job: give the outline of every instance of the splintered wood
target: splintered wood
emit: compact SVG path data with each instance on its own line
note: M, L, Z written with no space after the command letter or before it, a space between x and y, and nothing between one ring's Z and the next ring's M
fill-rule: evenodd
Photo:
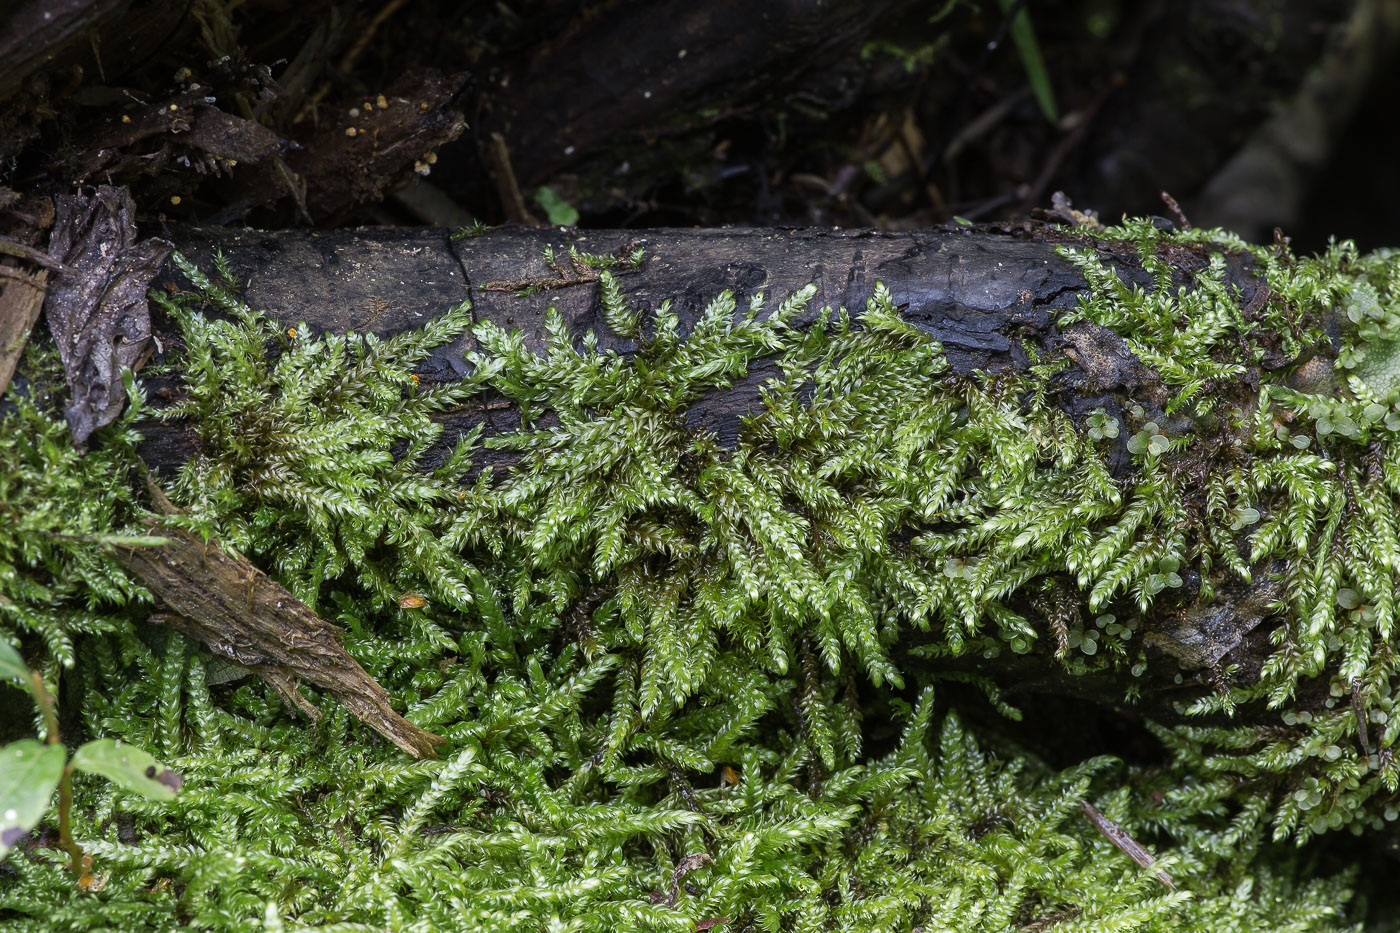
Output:
M410 755L420 758L436 758L435 746L445 740L405 720L391 708L389 694L339 645L339 628L326 621L251 563L183 530L153 520L147 523L150 534L170 539L171 544L112 549L111 556L172 610L160 620L205 644L215 655L246 667L274 687L287 703L316 720L320 712L296 689L302 680L328 692L352 713Z
M1135 840L1115 822L1105 816L1096 808L1086 801L1080 800L1077 806L1094 827L1112 843L1141 867L1151 869L1156 863L1156 858ZM1174 883L1164 870L1156 869L1154 873L1158 880L1172 890L1176 890Z

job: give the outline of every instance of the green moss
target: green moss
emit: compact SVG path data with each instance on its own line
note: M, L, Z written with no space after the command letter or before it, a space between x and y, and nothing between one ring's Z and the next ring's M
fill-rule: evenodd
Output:
M0 582L4 600L62 578L43 626L0 619L36 653L42 640L84 729L147 746L187 774L187 793L164 808L93 786L80 797L80 830L109 887L99 897L77 891L43 849L12 862L0 915L16 924L297 928L679 929L727 916L729 928L994 929L1054 922L1056 930L1341 928L1346 881L1294 882L1295 865L1261 838L1383 823L1394 808L1392 692L1397 466L1390 423L1400 394L1359 374L1305 380L1288 368L1268 372L1256 392L1241 375L1328 347L1327 318L1361 288L1375 295L1340 344L1338 363L1380 361L1398 294L1395 262L1341 247L1313 260L1248 249L1273 298L1253 308L1224 284L1222 250L1247 251L1221 234L1167 234L1134 222L1072 253L1094 293L1060 323L1113 328L1156 377L1079 420L1060 407L1057 358L1019 374L955 376L935 341L903 321L883 287L860 315L824 312L813 328L791 328L812 292L741 312L721 295L685 335L669 308L641 316L603 272L604 321L639 347L625 359L549 317L549 345L535 353L519 335L478 323L472 378L453 386L420 387L413 366L469 324L465 307L390 341L280 329L191 268L198 291L169 304L184 330L184 387L160 417L190 419L202 449L168 486L191 525L247 553L344 630L348 649L408 708L409 719L450 739L444 763L407 763L328 703L321 725L295 724L259 684L220 685L200 649L135 622L123 604L142 594L96 554L91 536L127 532L137 517L129 425L84 461L66 451L58 422L23 401L0 432L49 439L10 443L0 507L41 509L106 489L100 513L58 516ZM1175 770L1142 773L1100 758L1060 773L990 735L975 739L931 701L940 658L1038 652L1071 675L1115 669L1130 683L1148 668L1144 637L1184 599L1266 573L1280 574L1275 647L1258 682L1197 691L1196 714L1272 704L1280 725L1159 728ZM778 366L730 451L687 425L687 409L762 361ZM491 389L519 407L519 431L446 443L432 415ZM1159 853L1180 894L1129 862L1076 814L1085 796ZM1127 250L1153 284L1134 290L1098 256ZM517 457L508 471L474 470L483 443ZM1356 710L1372 723L1367 750L1357 748ZM905 731L896 739L878 724L892 708ZM398 608L407 591L427 597L423 609ZM1130 470L1109 470L1119 444Z
M41 409L35 397L63 380L52 346L42 351L37 347L25 357L30 394L12 391L6 400L8 411L0 411L0 592L0 631L43 645L38 667L49 680L75 661L75 639L94 633L110 633L123 626L114 616L124 617L128 604L143 601L145 593L96 552L96 545L125 542L120 532L130 524L138 509L132 491L135 410L103 433L101 448L84 457L72 448L63 419Z
M1247 411L1239 394L1220 417L1231 446L1219 448L1220 435L1174 440L1185 466L1216 442L1203 470L1182 471L1171 498L1185 504L1185 558L1206 573L1213 567L1231 567L1244 578L1273 574L1281 581L1272 653L1255 682L1235 684L1194 704L1186 712L1204 715L1258 701L1281 710L1281 727L1186 726L1168 734L1183 774L1232 776L1275 788L1274 834L1306 837L1329 829L1379 827L1392 809L1400 776L1391 749L1397 733L1386 712L1393 702L1396 574L1400 569L1394 518L1400 487L1400 391L1387 380L1400 299L1400 265L1390 253L1360 257L1349 243L1336 246L1320 257L1300 260L1269 247L1250 248L1219 232L1164 234L1143 221L1103 232L1107 243L1130 240L1155 284L1151 290L1131 290L1090 251L1072 254L1096 290L1077 315L1114 328L1175 393L1167 407L1199 420L1215 400L1197 394L1212 383L1219 389L1273 355L1295 361L1317 348L1336 355L1338 375L1310 373L1305 379L1293 369L1266 371ZM1242 296L1228 294L1220 283L1225 259L1216 251L1184 290L1168 258L1188 243L1222 247L1251 257L1272 297L1248 316ZM1351 321L1333 344L1325 332L1329 320ZM1240 796L1232 782L1218 785L1222 800ZM1202 496L1189 488L1204 479Z

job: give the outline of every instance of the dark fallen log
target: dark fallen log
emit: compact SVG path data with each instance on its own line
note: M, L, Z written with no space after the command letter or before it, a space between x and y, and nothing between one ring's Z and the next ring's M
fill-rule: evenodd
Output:
M1060 403L1078 420L1104 404L1112 414L1140 402L1150 417L1163 416L1168 394L1155 375L1137 363L1117 334L1085 323L1061 333L1053 321L1090 292L1082 275L1056 251L1060 246L1089 246L1093 239L1055 226L1028 224L994 228L951 228L890 235L866 230L752 229L563 232L545 229L503 229L456 241L441 229L274 232L180 229L171 233L183 254L205 269L222 252L247 302L289 325L303 321L315 331L364 331L385 337L417 326L469 298L474 319L521 331L532 349L544 346L546 308L557 308L573 332L596 331L600 348L629 352L634 345L603 326L595 269L569 261L570 248L596 256L629 256L641 250L640 268L619 267L619 284L632 305L646 312L669 300L686 331L718 292L732 290L741 306L760 293L775 303L811 283L816 294L797 326L810 325L824 307L862 309L879 281L891 289L905 318L939 340L954 373L1022 371L1035 355L1069 356L1074 365L1058 379ZM688 412L689 423L732 447L742 418L771 372L760 366L729 390L704 399ZM158 470L183 462L194 440L176 424L150 428L147 461ZM504 405L448 415L449 441L480 424L488 436L519 426L514 412ZM469 334L435 352L422 375L431 382L452 381L468 373L463 355L479 347ZM1245 304L1263 296L1246 256L1226 254L1230 280ZM1106 256L1126 281L1143 288L1151 283L1128 243ZM1176 250L1182 281L1204 268L1213 250L1200 247ZM1126 469L1125 438L1118 438L1114 470ZM179 276L168 268L163 287L180 288ZM1280 369L1295 361L1270 356L1264 364Z
M596 270L569 262L569 248L598 256L627 256L642 250L641 268L616 270L623 292L634 306L647 311L669 300L686 330L716 294L730 289L741 305L760 292L775 302L811 283L818 291L797 326L810 325L823 307L861 309L881 281L894 293L905 318L940 341L954 373L1023 370L1030 362L1029 352L1079 353L1078 374L1065 377L1067 389L1153 381L1147 372L1131 372L1120 340L1085 328L1061 334L1052 322L1089 290L1082 276L1055 249L1092 242L1086 237L1041 224L993 229L938 229L914 233L797 229L580 231L505 229L453 241L443 229L274 232L179 229L171 232L178 249L200 266L211 267L215 253L223 253L247 303L290 325L302 320L317 331L363 331L385 336L416 327L469 297L474 319L521 331L532 348L543 346L546 307L556 307L572 330L596 330L601 348L628 352L633 344L607 331L600 314ZM697 406L693 416L729 443L759 378ZM463 354L478 347L469 335L435 353L426 375L437 381L459 378L467 372ZM1258 286L1243 256L1229 256L1231 278L1247 303ZM1117 265L1126 280L1145 287L1150 280L1125 245ZM1204 268L1211 250L1182 250L1183 274ZM504 429L510 416L481 413L464 421ZM169 440L171 428L154 431L153 443ZM164 467L179 458L155 456L151 464ZM169 270L164 281L177 288L178 276ZM1065 404L1079 406L1070 392Z
M34 74L52 73L63 67L91 68L95 71L110 70L115 76L147 56L169 39L188 16L185 6L175 0L22 0L6 4L0 24L0 102L17 92ZM46 80L27 90L39 99L49 96Z
M1089 292L1085 279L1056 249L1064 245L1093 246L1129 283L1151 284L1130 244L1097 242L1075 230L1036 223L993 229L952 228L900 234L831 230L565 231L509 228L454 241L444 229L274 232L182 229L167 232L180 251L206 269L222 253L244 298L288 327L304 324L316 331L366 331L385 336L416 327L470 297L475 319L522 331L531 348L543 346L545 308L555 306L575 331L595 330L601 346L628 353L634 345L603 327L596 270L568 259L570 247L593 255L644 256L639 266L619 265L617 279L634 307L655 308L668 299L687 330L716 293L730 288L742 303L761 292L775 302L811 282L818 293L796 326L811 324L823 306L861 308L879 281L891 290L904 318L940 341L954 377L1024 371L1034 360L1065 359L1069 365L1053 379L1053 399L1080 427L1100 407L1120 418L1131 407L1171 425L1174 436L1220 430L1213 422L1198 427L1183 413L1165 414L1171 392L1112 330L1083 322L1062 330L1055 321ZM1142 680L1147 697L1140 711L1175 719L1174 701L1183 695L1177 671L1218 673L1231 663L1247 683L1269 655L1276 587L1261 570L1252 586L1224 586L1207 607L1192 604L1201 579L1184 570L1188 582L1172 605L1155 612L1146 642L1154 653L1174 658ZM1042 655L943 662L953 669L980 670L1019 693L1067 696L1117 706L1122 702L1123 684L1111 676L1070 676ZM713 392L690 407L686 424L731 447L772 369L759 364L728 390ZM481 426L488 437L519 429L519 415L504 398L487 398L445 415L444 455L463 433ZM167 473L200 449L192 425L146 423L143 456L155 471ZM440 349L419 370L424 384L460 379L469 369L463 355L477 346L467 335ZM1247 411L1269 372L1299 362L1271 351L1235 384L1212 388ZM1245 254L1225 251L1227 276L1242 306L1257 308L1270 299ZM1178 243L1169 257L1183 283L1204 268L1218 247ZM1126 430L1109 448L1109 470L1125 482L1135 467ZM487 448L480 464L508 468L515 453ZM1079 619L1086 593L1054 595ZM169 266L156 286L174 290L186 284ZM156 336L175 339L168 321L156 321ZM1034 613L1050 621L1060 614L1042 603Z

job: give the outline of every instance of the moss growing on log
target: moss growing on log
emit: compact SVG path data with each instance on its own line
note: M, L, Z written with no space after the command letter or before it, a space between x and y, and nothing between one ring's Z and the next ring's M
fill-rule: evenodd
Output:
M21 440L0 445L0 507L17 510L51 462L72 490L126 505L82 526L44 529L45 548L5 552L0 625L61 665L65 697L86 730L157 749L188 781L180 801L163 808L92 787L80 801L79 827L106 891L78 892L43 848L12 856L0 895L0 920L32 924L360 929L890 929L1223 930L1342 929L1347 880L1297 881L1292 856L1262 839L1381 824L1394 812L1393 638L1400 391L1385 382L1400 304L1400 263L1342 246L1315 260L1134 222L1090 237L1073 251L1094 295L1060 322L1065 356L1044 355L1026 371L958 376L882 287L861 314L825 313L808 329L792 327L811 293L741 312L722 295L686 335L666 308L643 317L602 274L603 320L637 345L624 357L551 319L542 353L514 334L478 323L472 377L456 385L419 386L415 363L471 323L466 307L391 341L281 329L192 268L197 292L165 303L183 324L182 392L158 417L194 419L203 447L169 486L193 527L243 551L346 632L347 649L408 708L408 719L450 739L441 763L405 762L334 708L313 729L295 725L261 688L220 686L214 666L178 636L153 634L117 604L138 594L79 537L127 531L134 497L106 472L135 462L111 431L102 473L85 472L38 408L22 401L0 436L50 438L46 461ZM997 699L995 678L949 669L953 661L1025 654L1072 676L1113 670L1132 685L1170 666L1210 672L1189 711L1203 724L1153 726L1173 754L1170 768L1142 769L1099 758L1059 772L991 733L976 739L932 701L938 680L969 677ZM484 442L518 455L500 474L473 469L479 434L454 439L440 467L420 468L444 440L434 412L503 397L520 413L520 430ZM775 370L730 450L687 422L688 408L764 363ZM1153 869L1138 869L1076 811L1085 797L1161 857ZM1220 285L1225 262L1249 257L1263 285L1249 298ZM120 582L54 590L65 561L85 561ZM1232 651L1253 627L1269 636L1256 670L1231 670ZM1260 704L1278 709L1278 726L1230 722ZM1090 410L1069 403L1075 377L1098 392ZM1221 647L1206 623L1225 612L1236 640ZM1355 324L1336 337L1336 308Z

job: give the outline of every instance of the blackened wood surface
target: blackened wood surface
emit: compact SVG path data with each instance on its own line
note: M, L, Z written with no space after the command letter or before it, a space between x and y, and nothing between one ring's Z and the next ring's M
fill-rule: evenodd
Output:
M774 302L811 283L819 288L806 322L823 306L861 308L879 280L889 286L908 318L942 342L954 369L962 372L1025 365L1022 337L1041 342L1051 333L1050 320L1087 289L1082 277L1054 249L1077 240L1044 227L1012 233L943 229L901 234L815 229L729 229L566 232L548 229L502 229L451 243L447 231L431 228L350 231L240 231L177 228L168 232L179 250L202 266L210 266L216 251L223 251L248 302L291 324L303 320L318 330L368 330L383 336L412 328L470 297L477 318L524 331L532 343L540 345L547 306L556 306L574 328L596 328L605 346L627 348L603 329L596 282L568 267L568 246L599 255L642 247L645 257L640 270L618 269L622 289L637 306L650 310L669 298L686 326L720 290L731 289L742 304L760 291ZM463 373L460 354L473 345L468 337L438 357L439 363ZM519 296L519 284L571 278L578 282ZM552 247L560 270L546 264L546 249ZM1243 273L1239 280L1252 293L1253 282Z
M165 232L188 257L207 269L222 251L246 300L288 326L304 322L316 331L370 331L382 336L414 328L470 297L476 319L523 331L530 346L542 347L546 309L554 305L577 332L595 329L603 346L628 352L632 343L609 333L602 323L598 286L592 273L569 264L569 246L597 255L645 251L640 269L619 268L619 281L632 304L650 310L669 300L687 328L719 292L732 289L742 306L761 292L770 306L811 282L819 291L798 325L813 321L823 306L861 309L879 281L889 287L906 318L939 340L955 373L1019 369L1030 363L1027 347L1042 355L1068 356L1075 365L1056 379L1061 404L1077 418L1101 405L1114 414L1129 396L1156 417L1167 394L1114 333L1086 323L1060 333L1052 322L1087 293L1087 285L1072 265L1055 251L1061 245L1089 246L1089 240L1059 228L1029 225L1007 229L939 228L907 233L813 229L732 229L569 232L557 229L502 229L453 241L446 230L430 228L268 232L178 228ZM769 371L760 366L730 390L701 399L689 412L691 422L729 445ZM190 454L192 442L179 425L150 425L146 457L158 470L174 466ZM487 406L450 414L447 442L479 423L491 434L516 429L516 414L506 406ZM459 379L468 369L464 354L476 346L469 334L439 350L421 372L425 382ZM1104 254L1130 282L1149 284L1130 249ZM1247 303L1258 287L1244 257L1230 256L1230 272ZM1175 247L1170 259L1186 274L1207 262L1204 248ZM169 269L158 285L177 286L180 277ZM1179 415L1170 423L1176 433L1191 428ZM534 293L521 296L522 286L534 283Z

